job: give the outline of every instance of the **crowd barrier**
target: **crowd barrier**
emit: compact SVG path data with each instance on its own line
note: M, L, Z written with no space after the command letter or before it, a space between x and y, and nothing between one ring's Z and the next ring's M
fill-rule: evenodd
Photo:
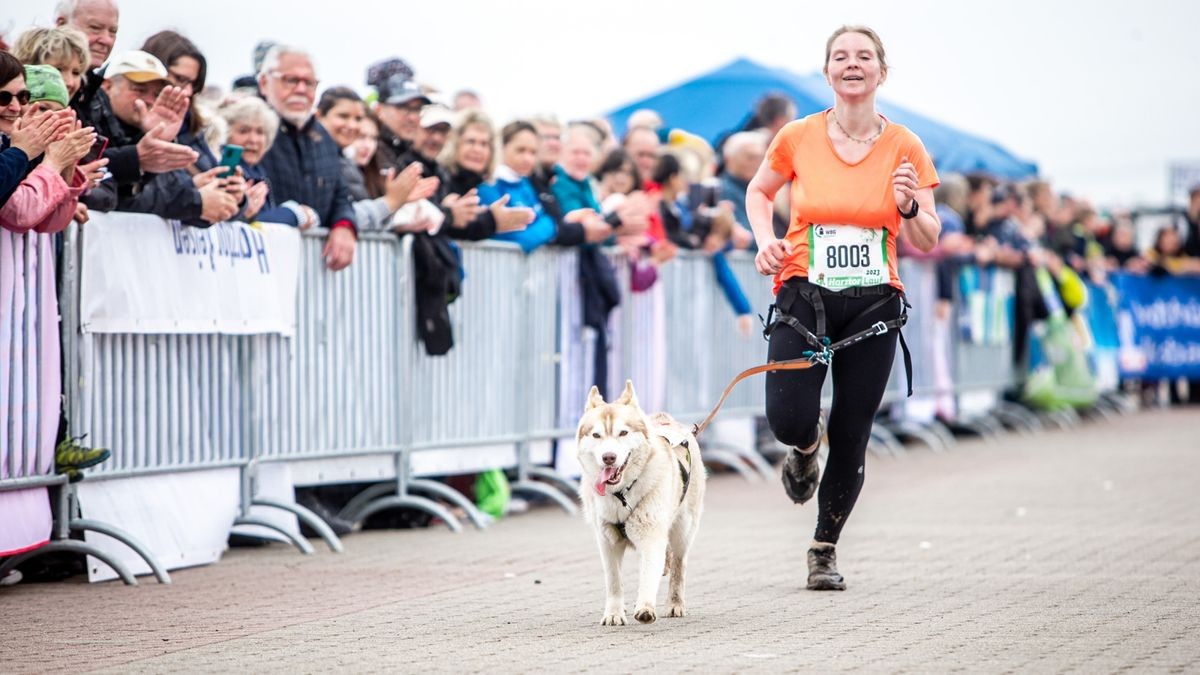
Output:
M531 459L534 442L570 442L592 380L597 335L581 321L578 250L545 248L528 255L499 241L463 245L463 293L449 308L456 346L445 356L429 357L417 337L412 239L363 234L352 266L335 274L323 269L321 231L300 236L300 265L295 334L191 335L96 333L80 329L79 284L82 249L74 227L66 237L63 285L68 418L72 434L88 433L91 445L113 448L113 459L89 472L88 482L224 469L238 472L240 498L235 523L270 528L308 554L313 548L297 531L257 515L262 507L288 512L317 531L334 551L342 550L339 540L316 515L284 498L266 496L258 481L267 466L368 457L386 458L394 467L394 480L380 481L350 501L340 515L355 522L390 508L426 510L457 532L462 526L450 507L458 507L478 529L491 520L445 483L413 476L414 453L479 446L512 446L513 491L542 495L573 513L576 484ZM609 319L607 391L618 392L626 379L634 380L644 409L665 410L686 423L701 420L736 373L765 361L766 347L757 318L746 333L717 285L711 256L682 251L647 291L632 292L628 261L612 253L622 300ZM956 396L976 389L995 393L1013 382L1007 332L1012 294L1011 274L994 270L969 270L947 315L934 321L935 270L931 263L904 260L901 272L915 306L905 334L914 352L916 397ZM754 448L706 441L706 458L750 476L771 471ZM733 253L728 261L757 314L771 302L771 280L755 273L752 255ZM761 378L740 384L722 410L721 419L761 416L766 392ZM931 419L906 419L896 428L941 448L950 441ZM885 402L905 405L906 382L899 358ZM25 456L5 446L0 491L27 477L12 471L13 458ZM165 571L151 552L113 527L107 530L130 544L165 581ZM877 425L875 440L888 452L900 446L885 425ZM935 352L946 361L943 374L931 366ZM43 464L38 480L58 481Z

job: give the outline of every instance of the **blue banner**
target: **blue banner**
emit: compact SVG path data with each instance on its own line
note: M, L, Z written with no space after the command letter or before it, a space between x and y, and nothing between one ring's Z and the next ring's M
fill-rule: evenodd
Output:
M1152 379L1183 377L1200 379L1200 277L1149 277L1123 274L1112 277L1119 294L1118 327L1121 349L1120 363L1122 375Z

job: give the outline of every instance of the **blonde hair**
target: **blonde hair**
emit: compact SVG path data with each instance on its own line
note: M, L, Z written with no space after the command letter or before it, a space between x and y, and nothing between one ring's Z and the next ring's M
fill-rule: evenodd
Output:
M456 172L461 168L457 161L458 146L463 134L468 127L475 126L485 129L490 138L490 148L489 157L483 173L486 181L491 177L495 167L499 153L497 146L497 133L493 122L486 114L478 110L463 111L459 123L453 127L438 161L452 173Z
M83 32L75 28L67 26L49 28L37 27L29 29L19 36L12 48L12 55L26 65L37 65L60 61L67 61L72 58L78 59L82 69L87 70L90 65L90 57L87 39Z
M823 71L828 73L828 66L834 41L843 34L852 32L862 34L872 41L883 74L887 75L888 67L885 51L881 40L877 33L868 27L860 25L844 25L836 30L828 39L826 45L824 66Z

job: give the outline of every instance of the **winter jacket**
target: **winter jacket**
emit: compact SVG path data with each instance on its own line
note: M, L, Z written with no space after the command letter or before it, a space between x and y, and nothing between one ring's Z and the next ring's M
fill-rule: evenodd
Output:
M280 127L274 142L260 164L269 178L275 205L290 201L309 206L318 214L322 228L355 227L355 213L348 189L342 177L341 152L327 131L311 116L300 128L285 120L281 120Z
M546 211L539 196L532 183L528 178L519 176L509 167L501 165L496 170L493 182L480 185L478 189L481 204L485 206L490 205L505 195L509 196L508 207L528 207L535 211L535 219L525 230L495 234L492 238L516 243L527 253L553 241L557 232L556 223Z
M0 227L16 233L34 232L48 234L59 232L66 229L74 216L79 196L87 189L86 178L81 172L75 171L69 186L60 174L44 165L40 165L21 181L0 210Z

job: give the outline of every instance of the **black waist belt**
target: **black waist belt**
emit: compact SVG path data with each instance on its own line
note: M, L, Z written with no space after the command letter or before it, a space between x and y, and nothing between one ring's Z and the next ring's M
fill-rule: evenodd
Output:
M830 364L835 351L856 344L872 337L896 330L902 350L907 381L907 396L913 396L911 355L900 329L906 324L908 316L907 311L911 306L903 293L894 287L883 285L848 288L837 292L827 290L810 283L801 283L795 278L784 283L777 296L775 303L770 306L764 325L763 337L768 338L781 323L795 329L814 348L802 353L815 363ZM852 297L883 296L858 315L867 314L885 305L894 295L899 297L902 303L900 316L895 319L877 322L870 327L833 344L826 334L826 315L822 294L829 293L842 297ZM809 331L798 319L784 311L783 307L790 309L796 299L803 299L813 307L816 320L816 332Z

